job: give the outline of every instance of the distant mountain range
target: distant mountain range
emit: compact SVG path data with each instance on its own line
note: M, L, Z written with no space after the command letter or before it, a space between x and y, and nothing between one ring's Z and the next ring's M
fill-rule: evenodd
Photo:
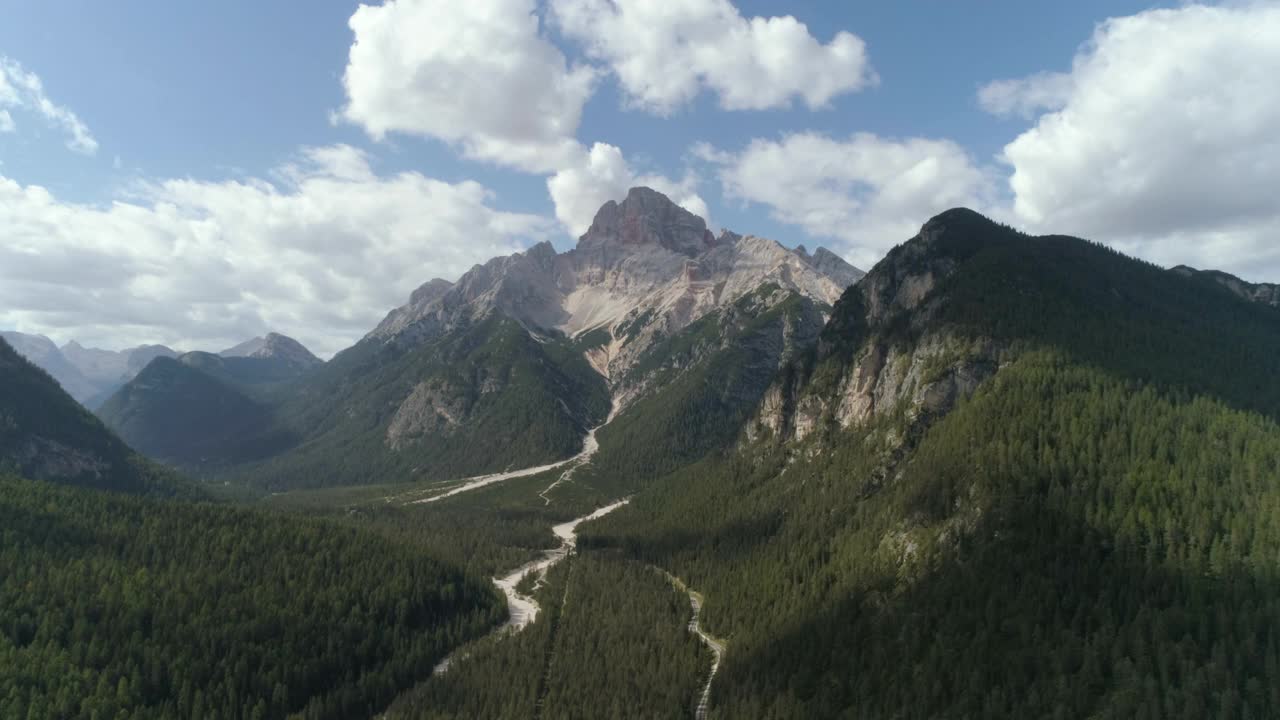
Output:
M120 351L87 348L72 340L60 348L48 337L11 331L0 331L0 335L20 354L46 371L76 400L92 410L97 410L113 393L138 374L155 358L178 358L181 352L163 345L145 345ZM228 357L248 356L281 358L301 370L322 362L295 340L275 333L262 337L256 337L218 354Z
M1280 688L1280 580L1280 317L1276 288L1213 271L1158 267L1074 236L1029 236L961 207L936 215L865 274L831 254L705 228L705 222L649 189L605 205L575 248L562 253L545 244L477 266L456 281L429 280L354 346L323 364L290 339L269 335L221 352L154 357L91 417L33 364L0 343L0 469L49 482L142 492L171 488L103 424L147 456L245 493L339 486L317 492L259 493L310 515L227 516L207 553L196 522L217 508L199 504L136 554L180 551L187 575L206 578L189 556L217 558L216 575L182 607L203 608L208 589L235 581L294 623L246 623L227 646L175 643L178 652L253 648L279 665L319 671L304 693L273 691L272 717L371 714L408 686L387 717L582 717L600 715L601 687L628 699L622 716L772 718L879 717L1272 717ZM435 661L506 617L484 588L495 567L531 568L570 518L598 517L574 530L573 553L545 577L520 580L544 610L533 626L464 649L442 674ZM10 495L32 498L5 516L26 535L73 544L63 557L78 572L82 532L48 524L51 510L80 496L19 480L0 480ZM374 681L341 670L390 627L367 664L397 668ZM402 666L402 650L424 622L442 639ZM418 553L439 553L466 570L466 589L451 566L404 572ZM130 658L149 635L126 624L123 644L95 644ZM241 699L262 703L257 673L233 671ZM99 508L93 522L131 538L134 526ZM30 343L53 366L84 354ZM377 534L337 536L323 514ZM132 682L96 682L98 696L122 698ZM713 660L686 627L722 640ZM102 575L132 589L146 574L111 571ZM280 655L278 637L322 641ZM67 603L49 599L42 616L64 618ZM342 629L331 633L309 624L319 611ZM401 602L417 578L421 613ZM261 577L241 562L266 552ZM448 630L428 618L472 617ZM151 614L117 612L145 629ZM32 638L35 625L20 617L10 624ZM278 528L272 535L244 536L242 527ZM172 707L203 708L185 691ZM97 584L75 573L79 598ZM315 521L302 546L287 540ZM404 557L368 570L397 547ZM150 597L129 589L130 608ZM568 471L545 466L576 456Z
M97 418L76 402L49 374L21 355L4 339L0 339L0 450L0 474L15 473L28 478L69 485L142 494L170 495L185 492L186 487L170 474L136 453L124 443Z
M670 354L691 350L676 338L723 330L711 318L758 316L793 297L805 307L803 329L794 326L785 332L815 335L832 303L863 273L827 250L789 249L772 240L727 232L714 236L703 221L653 190L635 187L622 201L605 203L575 248L560 254L548 243L477 266L453 283L438 278L425 283L362 340L323 366L278 335L240 345L222 354L290 358L299 377L274 377L286 385L269 387L184 356L185 369L158 363L123 387L102 409L102 416L135 446L193 472L222 472L264 461L279 484L349 483L375 478L445 477L550 461L576 453L586 431L656 386L670 382L680 372L664 365ZM247 429L270 442L246 443L240 431ZM196 383L193 370L218 381ZM218 419L195 420L214 407ZM478 442L489 443L491 452L473 452Z

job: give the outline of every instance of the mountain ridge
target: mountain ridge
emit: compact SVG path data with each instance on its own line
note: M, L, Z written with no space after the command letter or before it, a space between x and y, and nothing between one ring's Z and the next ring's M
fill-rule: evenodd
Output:
M606 203L574 249L559 254L548 242L475 266L455 282L433 279L420 286L363 339L324 364L260 390L230 375L230 363L253 359L188 354L178 361L222 381L222 386L202 382L208 402L244 408L242 423L256 428L264 415L273 418L272 438L296 437L296 446L261 462L279 477L314 483L319 465L342 468L331 482L354 482L355 473L439 478L499 471L513 463L541 464L578 453L584 433L608 417L611 396L614 412L693 367L672 368L648 358L651 350L767 286L780 291L774 304L793 294L816 303L804 322L817 322L859 271L829 252L796 252L770 240L726 232L714 237L701 219L649 188L635 188L621 201ZM182 404L168 402L156 389L179 386L148 382L148 390L126 387L103 414L134 443L189 470L228 465L192 455L193 445L173 436L167 451L147 438L181 426L196 431L183 417L167 420ZM504 449L486 456L458 452L480 428L504 439ZM258 354L266 340L232 349L238 354ZM147 428L126 423L125 417L148 417ZM732 332L714 323L695 332ZM212 427L213 436L236 437ZM247 398L263 410L250 413Z
M191 494L191 489L137 454L65 391L52 376L21 355L4 338L0 339L0 407L0 472L12 472L32 479L95 489L159 495Z
M679 331L710 310L727 305L765 283L773 282L830 305L862 272L821 247L814 255L787 249L774 241L725 231L717 238L707 229L704 221L650 188L633 188L622 202L607 201L573 249L558 254L550 243L542 242L521 253L493 259L472 269L452 285L436 280L415 291L408 304L392 311L364 340L416 343L439 335L494 310L504 312L537 333L562 333L573 338L601 328L617 335L618 327L627 326L631 348L624 352L616 345L602 367L610 377L622 372L653 339L654 330L667 334Z

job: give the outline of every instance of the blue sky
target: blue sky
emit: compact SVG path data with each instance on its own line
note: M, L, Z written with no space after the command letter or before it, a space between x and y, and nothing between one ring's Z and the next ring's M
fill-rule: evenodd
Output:
M550 213L551 204L540 176L515 174L461 158L438 140L407 138L375 143L356 127L330 124L328 114L345 102L341 81L352 36L346 22L359 3L316 0L305 5L231 0L216 3L70 2L17 4L0 27L0 51L40 75L49 94L76 111L103 146L94 158L68 154L56 134L0 136L0 156L6 176L45 186L69 200L108 201L132 176L217 178L267 172L302 146L348 143L369 149L382 169L415 168L444 179L476 179L500 192L505 208ZM894 3L737 2L744 16L794 14L823 41L839 30L853 30L867 42L880 87L837 98L826 111L799 109L722 113L708 94L672 118L622 111L616 87L607 82L587 105L579 136L612 142L651 159L655 167L677 170L692 143L715 138L740 146L752 138L799 130L952 137L980 157L992 157L1018 130L1018 124L993 118L978 107L974 92L989 80L1069 67L1072 55L1099 20L1152 7L1142 2L1027 3L1014 1L988 2L980 13L963 4L922 0ZM757 228L767 216L724 204L716 214Z
M717 225L811 246L825 244L865 267L936 212L962 202L1029 229L1087 235L1163 263L1211 264L1257 279L1280 279L1280 259L1269 241L1280 213L1249 189L1233 192L1214 172L1255 185L1272 180L1269 162L1241 174L1231 162L1277 149L1277 91L1266 81L1278 70L1275 3L1233 3L1225 7L1137 2L986 3L686 0L697 12L645 24L627 17L627 0L476 0L486 17L449 17L460 5L430 0L404 0L371 9L363 38L349 24L356 2L265 3L231 0L217 3L15 3L0 26L0 59L40 80L44 98L77 117L98 145L93 153L69 148L67 128L36 109L32 97L0 105L14 127L0 125L0 174L12 192L0 195L0 217L10 217L10 268L0 325L116 347L150 340L201 345L280 328L330 352L352 341L417 285L436 274L452 278L472 263L546 237L565 249L599 201L617 194L622 180L649 179ZM486 110L448 123L428 119L449 81L509 88L553 87L577 70L590 75L578 114L524 160L530 128L492 118L564 106L566 95L503 108L488 96L457 104ZM846 32L862 43L866 57L837 68L817 55L788 59L795 84L757 91L730 67L753 52L743 34L758 20L789 15L804 24L813 53ZM691 93L642 96L620 78L623 63L661 83L663 54L648 56L624 41L640 33L709 64L690 73ZM318 220L304 209L333 202L305 195L337 178L370 206ZM455 38L488 21L469 57L465 42L423 53L432 37ZM360 221L376 207L377 218L403 211L403 220L358 239ZM502 78L483 63L497 46L514 47ZM1238 115L1245 120L1204 140L1207 118ZM525 81L520 51L534 54L550 73ZM303 269L270 278L271 256L295 257ZM825 81L837 87L812 108L803 93ZM341 171L332 152L318 159L308 148L343 148ZM370 261L372 253L404 250L399 262ZM213 274L223 278L194 293L190 283ZM539 20L512 39L530 7ZM1234 91L1213 82L1226 75L1242 79ZM272 208L271 193L288 197L295 207ZM732 92L758 108L732 110ZM358 61L350 50L357 39L369 53ZM308 306L343 297L342 308ZM803 52L780 41L771 53ZM326 247L360 251L326 257ZM38 256L38 273L20 269Z

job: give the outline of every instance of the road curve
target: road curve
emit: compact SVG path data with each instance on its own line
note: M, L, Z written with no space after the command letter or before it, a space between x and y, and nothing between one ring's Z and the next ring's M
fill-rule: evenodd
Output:
M538 474L561 468L567 468L564 474L538 495L544 499L544 504L550 505L550 498L545 495L561 482L567 479L578 466L588 463L599 448L595 433L612 419L612 412L607 420L599 425L590 429L584 439L582 450L574 456L554 463L505 472L476 476L459 480L461 485L439 494L405 503L407 505L431 503L504 481Z
M720 665L726 649L725 643L715 638L701 628L700 621L700 615L702 607L702 599L701 595L692 590L687 590L693 610L693 614L688 626L689 630L697 635L701 640L713 653L713 661L710 671L699 698L699 702L695 711L695 720L705 720L708 712L712 683Z
M726 642L711 635L702 628L700 620L704 599L702 595L689 587L679 578L667 571L655 566L651 566L666 577L671 584L688 595L693 613L688 624L688 631L694 634L713 652L713 662L709 673L700 693L694 716L696 720L705 720L708 712L711 687L728 646Z
M529 574L536 574L538 586L542 583L548 570L568 556L576 546L576 529L581 523L600 518L627 504L630 499L625 498L599 508L588 514L570 521L553 526L552 531L561 542L558 547L544 551L542 557L525 564L504 576L492 578L493 584L502 591L507 600L509 616L507 621L493 633L517 633L536 620L540 607L535 599L517 591L516 586ZM445 672L454 660L456 655L452 654L439 663L433 671L433 675Z

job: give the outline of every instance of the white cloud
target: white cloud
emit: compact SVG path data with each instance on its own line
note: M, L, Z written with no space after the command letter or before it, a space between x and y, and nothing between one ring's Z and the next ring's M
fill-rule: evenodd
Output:
M978 98L981 108L997 116L1017 115L1026 118L1033 117L1038 111L1057 110L1063 107L1069 99L1073 88L1073 79L1070 74L1043 72L1024 78L993 81L980 88Z
M562 53L542 35L533 0L391 0L380 6L361 5L348 21L355 35L343 81L348 102L339 115L379 139L394 132L430 137L456 144L470 157L533 172L551 172L564 166L580 150L575 138L582 110L593 91L595 71L588 67L571 67Z
M603 202L622 197L633 184L647 184L673 195L693 211L706 214L706 205L696 193L692 176L678 181L633 171L616 146L598 143L589 149L575 138L583 108L593 92L598 71L588 66L573 66L545 36L533 0L472 0L463 4L441 0L392 0L380 6L361 6L349 20L355 36L344 78L348 103L338 117L358 125L376 139L395 132L428 137L455 144L468 157L527 172L551 175L547 183L559 218L570 233L581 234Z
M555 174L547 180L548 189L553 200L557 217L573 235L580 235L587 230L600 207L610 200L618 200L624 197L629 189L636 186L647 186L661 192L686 209L706 219L710 217L706 203L696 192L696 177L689 175L678 181L656 174L635 174L618 147L597 142L577 163Z
M25 70L19 62L0 55L0 108L6 107L25 111L41 116L50 125L68 134L67 147L77 152L91 155L96 153L98 144L87 127L73 111L50 100L45 93L42 82L36 74ZM13 131L16 127L8 111L0 110L0 131Z
M680 0L673 2L653 2L649 0L549 0L555 23L567 36L583 44L589 57L607 63L634 105L665 115L694 98L704 87L716 93L724 110L756 110L789 106L798 97L811 109L826 106L832 98L877 82L869 64L864 41L852 34L841 30L825 45L811 35L807 27L792 16L745 18L729 0Z
M389 308L403 303L413 288L432 276L456 277L477 262L519 250L551 231L550 219L494 210L492 194L475 182L446 183L413 172L376 176L361 151L345 146L310 149L274 174L277 179L211 182L186 179L140 184L130 197L100 208L61 201L44 189L0 177L0 227L7 229L0 250L0 326L113 347L160 341L186 348L216 349L271 329L286 332L326 355L348 345L376 324Z
M991 174L975 164L963 148L950 141L924 138L888 139L862 132L843 140L812 133L787 135L780 141L756 139L740 152L732 153L702 145L695 150L702 158L718 166L725 196L766 205L776 220L798 226L812 235L841 241L835 249L861 268L869 268L895 245L911 237L930 216L954 206L966 206L989 212L992 196Z
M1252 3L1218 7L1196 5L1148 12L1103 22L1075 57L1068 81L1048 74L1011 84L1009 107L1035 106L1041 96L1057 97L1056 107L1004 148L1003 157L1012 167L1013 210L1020 222L1042 231L1066 232L1104 240L1158 262L1213 266L1260 279L1280 279L1280 209L1275 192L1280 186L1280 97L1276 79L1280 71L1280 5Z

